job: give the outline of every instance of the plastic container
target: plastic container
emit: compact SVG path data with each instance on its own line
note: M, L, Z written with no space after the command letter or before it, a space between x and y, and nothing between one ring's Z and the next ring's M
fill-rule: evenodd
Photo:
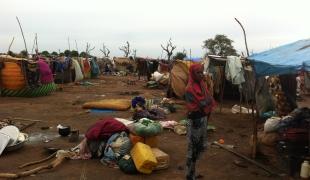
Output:
M144 138L140 136L132 134L131 132L129 135L129 137L130 139L133 145L134 145L138 142L140 142L144 143Z
M309 177L309 162L308 161L304 161L301 166L300 177L304 179L310 178Z
M130 133L129 136L130 139L133 145L134 145L138 142L140 142L148 145L153 148L154 147L158 147L158 140L157 136L143 137Z
M157 165L157 161L153 153L151 148L147 145L140 142L137 142L131 151L131 155L135 165L138 171L145 174L149 174L154 170Z
M71 127L69 126L59 126L58 129L58 133L62 136L64 137L69 135L71 132Z
M158 147L158 140L157 136L151 136L149 137L145 137L144 139L144 143L148 145L152 148Z
M156 167L155 166L155 170L167 169L169 166L170 159L169 155L157 148L152 148L152 151L158 163Z

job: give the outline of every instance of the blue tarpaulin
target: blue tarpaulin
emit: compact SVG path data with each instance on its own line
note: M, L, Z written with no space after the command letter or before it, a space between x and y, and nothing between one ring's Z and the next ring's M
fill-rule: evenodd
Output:
M256 54L251 55L248 59L253 63L256 75L258 77L270 75L294 74L297 74L301 70L310 71L310 38L305 40L300 40L296 42L278 47L273 49L269 50Z

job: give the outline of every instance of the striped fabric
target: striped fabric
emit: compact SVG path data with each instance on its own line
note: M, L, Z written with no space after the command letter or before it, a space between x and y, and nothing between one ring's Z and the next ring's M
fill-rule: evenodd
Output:
M49 95L52 92L56 90L56 84L52 83L47 83L49 84L44 84L38 87L34 88L25 87L25 88L17 90L6 89L2 89L2 96L17 97L36 97Z

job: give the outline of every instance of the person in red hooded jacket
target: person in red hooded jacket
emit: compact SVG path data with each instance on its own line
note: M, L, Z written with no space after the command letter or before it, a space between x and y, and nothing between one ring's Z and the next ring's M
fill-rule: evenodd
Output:
M186 179L191 180L196 179L195 174L196 162L201 154L205 150L207 143L207 137L206 139L207 131L207 120L210 115L211 111L215 108L216 104L213 98L210 94L204 81L203 66L202 64L192 64L189 69L189 80L186 89L185 95L186 105L188 112L188 121L187 134L188 142L187 163L186 161L187 170Z

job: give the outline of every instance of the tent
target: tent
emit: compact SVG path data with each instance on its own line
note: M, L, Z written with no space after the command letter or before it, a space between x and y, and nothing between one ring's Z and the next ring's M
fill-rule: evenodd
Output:
M284 79L281 84L285 86L281 88L285 91L286 95L290 94L292 100L295 101L296 99L296 90L295 86L293 82L295 79L296 74L300 71L310 71L310 39L306 39L304 40L300 40L293 43L288 44L269 50L260 53L254 54L247 58L253 65L255 72L256 79L265 76L280 75L280 79L285 76L288 77Z
M46 62L42 61L33 61L4 55L0 57L0 96L25 97L32 97L45 96L50 94L56 90L56 86L53 81L52 74L51 70Z
M287 76L292 75L296 75L300 71L310 71L310 39L304 39L306 40L301 40L269 50L256 54L254 54L247 58L252 64L254 68L256 78L260 78L264 76L277 75L283 75ZM254 134L253 143L253 156L254 158L256 153L257 131L257 118L254 121L254 125L253 136Z
M115 67L117 71L122 71L126 72L128 71L128 67L131 66L133 67L133 71L135 71L137 65L136 65L135 61L130 59L131 58L123 57L114 57L113 60L115 64Z
M74 82L75 80L75 82L83 80L84 77L83 76L82 70L78 61L79 60L73 59L72 60L72 64L74 68L75 74Z
M297 72L301 70L310 71L310 38L305 40L300 40L290 44L285 45L269 50L256 54L254 54L248 58L253 64L255 69L256 77L271 75L293 74L297 74Z

